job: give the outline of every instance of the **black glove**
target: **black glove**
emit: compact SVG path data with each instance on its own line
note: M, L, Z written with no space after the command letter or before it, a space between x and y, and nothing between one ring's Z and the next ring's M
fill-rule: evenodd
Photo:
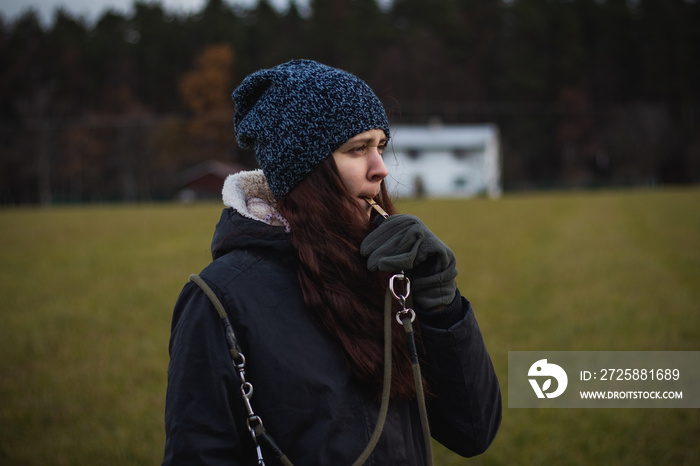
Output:
M402 214L390 216L365 238L360 247L361 254L368 258L368 270L395 273L404 270L411 277L411 288L414 295L413 300L417 307L423 310L429 310L450 304L453 300L456 292L456 259L451 250L438 238L415 216Z

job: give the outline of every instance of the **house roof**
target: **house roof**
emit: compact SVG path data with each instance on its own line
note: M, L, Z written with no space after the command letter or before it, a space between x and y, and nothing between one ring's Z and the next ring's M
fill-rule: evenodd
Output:
M182 171L177 176L177 182L178 186L185 186L203 177L212 175L218 178L225 179L228 175L236 173L245 169L242 165L222 162L214 160L209 160Z
M468 148L481 147L493 140L498 138L498 130L496 125L489 124L477 125L445 125L439 124L423 126L403 125L391 129L391 144L395 150L420 149L430 148L434 149L451 150L459 148Z

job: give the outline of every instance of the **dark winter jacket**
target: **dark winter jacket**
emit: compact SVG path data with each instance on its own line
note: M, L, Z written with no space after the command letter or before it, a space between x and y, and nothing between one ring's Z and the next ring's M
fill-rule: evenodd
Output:
M297 261L284 221L268 208L271 197L258 181L259 172L248 173L226 182L230 197L218 223L212 244L214 261L199 274L222 301L246 358L246 378L254 385L253 409L294 465L349 465L360 455L371 437L380 408L375 394L364 391L350 373L340 348L308 318L297 276ZM239 380L227 348L222 323L210 301L195 284L186 284L175 306L172 327L165 420L167 438L163 465L255 465L255 451L246 425ZM427 358L422 367L433 395L427 400L432 436L459 455L472 456L483 452L493 440L501 420L501 398L498 382L469 303L457 293L453 303L436 318L418 313ZM417 402L391 402L382 437L366 465L423 465L426 461ZM456 322L446 329L426 324L432 318L434 322ZM266 457L267 465L276 464Z

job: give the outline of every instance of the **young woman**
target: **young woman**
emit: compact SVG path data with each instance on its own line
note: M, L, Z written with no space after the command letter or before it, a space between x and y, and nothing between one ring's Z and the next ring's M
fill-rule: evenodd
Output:
M244 380L232 359L223 322L209 296L196 283L187 283L178 299L173 316L165 418L167 438L163 465L257 465L258 450L249 429L262 423L288 461L296 465L352 465L365 450L379 421L382 432L365 465L428 465L423 432L428 430L435 440L461 455L472 456L487 450L495 435L501 420L501 398L498 382L469 302L457 291L455 257L416 216L396 215L383 182L388 173L382 159L390 134L387 117L379 100L364 82L349 73L307 60L297 60L249 75L233 93L236 109L234 124L239 145L254 149L261 169L229 176L223 188L225 206L212 241L213 262L199 274L221 303L245 359ZM392 317L391 338L384 339L385 295L391 276L402 271L410 278L412 306L417 316L415 324L423 380L415 382L406 332ZM385 384L384 341L391 341L390 392L382 396ZM371 198L390 215L380 223L365 198ZM429 430L421 422L421 393L424 392ZM273 454L265 453L265 465L279 464ZM388 401L388 409L381 413L382 402Z

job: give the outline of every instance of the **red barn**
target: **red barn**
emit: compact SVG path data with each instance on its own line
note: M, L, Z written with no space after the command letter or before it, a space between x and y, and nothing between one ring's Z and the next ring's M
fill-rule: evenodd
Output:
M202 163L181 172L177 175L178 197L182 202L192 202L196 200L220 200L223 184L228 175L236 173L246 168L237 164L232 164L211 160Z

